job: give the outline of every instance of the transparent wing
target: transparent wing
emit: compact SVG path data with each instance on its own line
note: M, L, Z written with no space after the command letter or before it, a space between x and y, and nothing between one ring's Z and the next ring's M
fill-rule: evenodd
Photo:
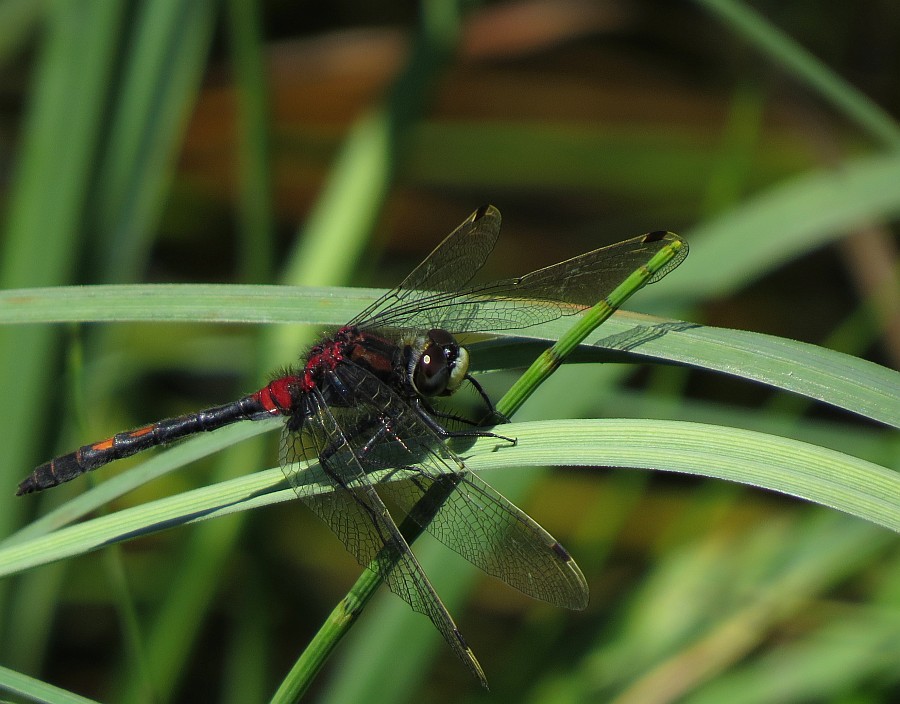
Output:
M675 240L683 244L678 254L666 267L652 276L647 283L654 283L678 266L688 254L686 243L673 233L654 232L601 248L519 277L481 285L466 285L494 245L500 220L497 210L489 206L485 218L490 218L491 226L481 227L477 212L444 241L402 284L355 319L352 324L374 328L417 329L443 328L453 333L490 331L525 328L578 312L603 300L629 276ZM451 265L472 267L456 275L452 271L440 276L433 273ZM468 247L474 247L476 252L470 259L478 265L466 264L460 253ZM481 238L490 245L481 244Z
M425 614L439 630L454 652L486 688L487 684L483 671L368 478L357 456L362 435L347 435L317 390L307 396L312 412L300 433L285 430L284 443L285 475L297 494L334 532L362 566L372 569L393 592L405 600L415 611ZM321 468L333 486L334 492L310 496L300 478L300 473L291 466L297 459L318 455Z
M379 484L378 492L449 547L486 572L528 595L562 607L581 610L587 605L588 587L580 569L561 545L535 521L482 480L466 469L463 463L447 446L433 428L424 422L418 411L382 382L356 365L344 364L337 369L343 386L352 390L357 406L350 412L359 414L352 424L367 429L348 441L365 472L388 468L402 468L412 472L409 480ZM436 495L444 500L436 504L431 497Z
M352 320L350 325L364 325L388 315L392 309L403 308L410 302L420 300L422 291L441 292L455 292L463 288L482 267L495 245L500 233L501 215L496 207L487 205L475 211L440 243L399 285L376 301Z
M407 514L415 516L414 510L421 510L418 503L433 488L456 485L455 489L437 509L433 519L425 528L443 543L489 574L496 577L531 597L565 608L580 610L587 606L589 594L587 583L579 567L558 541L529 516L471 471L460 477L451 475L427 476L425 465L421 474L406 482L395 482L379 487Z

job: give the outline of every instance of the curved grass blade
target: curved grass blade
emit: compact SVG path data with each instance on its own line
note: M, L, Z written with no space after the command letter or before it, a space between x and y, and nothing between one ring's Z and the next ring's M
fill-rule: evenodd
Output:
M531 466L575 466L616 467L674 472L735 482L795 496L900 532L900 473L850 455L808 443L749 430L693 422L627 419L543 421L511 424L507 429L520 440L518 445L497 451L496 439L479 439L467 453L466 464L473 471ZM0 547L0 578L149 533L297 498L287 485L280 469L272 468L120 511ZM321 481L317 464L308 470L308 494L328 490L328 484Z

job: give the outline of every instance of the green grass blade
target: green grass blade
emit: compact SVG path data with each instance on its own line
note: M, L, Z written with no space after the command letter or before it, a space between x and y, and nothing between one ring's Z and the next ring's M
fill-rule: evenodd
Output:
M641 468L715 478L776 491L836 509L900 533L900 473L848 455L787 438L733 428L675 421L610 419L550 421L511 424L504 429L519 440L517 446L499 446L494 438L480 438L464 456L472 471L519 468L525 466L579 466ZM279 469L269 469L104 516L0 548L0 577L148 533L296 498ZM310 476L311 494L331 489L314 471Z
M598 352L635 353L644 358L657 359L731 374L815 399L896 427L900 425L900 409L895 401L900 391L900 376L893 370L853 356L797 341L754 333L618 313L606 321L599 337L589 342ZM379 295L377 290L328 288L316 289L269 286L185 285L120 286L70 287L0 291L0 324L75 321L123 321L239 322L254 323L288 322L339 326ZM571 322L564 319L527 329L527 335L516 335L516 354L522 354L522 339L554 340L565 334ZM472 357L481 370L509 366L509 359L501 346L489 346ZM578 358L597 361L609 360L609 356L591 356L583 345Z
M99 704L94 700L80 696L1 666L0 667L0 690L26 697L31 701L42 702L50 704Z
M893 153L846 160L838 168L811 172L779 184L753 197L744 203L693 228L685 236L694 246L694 254L685 265L677 284L679 293L698 301L733 293L777 266L822 246L836 241L861 223L893 218L900 214L900 189L890 188L889 184L900 182L900 154ZM651 299L656 295L651 288L645 296Z
M238 127L239 132L238 163L240 218L238 259L240 280L246 284L273 280L272 271L275 233L272 197L269 124L270 118L268 103L270 99L264 56L264 44L259 5L238 0L229 0L226 4L227 27L231 44L237 87Z
M729 535L700 532L687 544L660 556L647 578L619 611L621 625L614 643L598 641L590 661L594 671L604 673L591 684L607 694L604 700L639 703L663 698L679 701L709 680L724 679L745 660L753 660L758 648L767 656L784 648L761 648L776 633L811 610L817 611L824 595L874 562L889 561L896 535L837 513L810 510L794 511L755 527L752 531ZM770 669L758 684L779 693L773 697L756 699L733 692L731 698L719 687L720 698L706 701L760 701L785 700L785 685L791 682ZM842 618L837 615L785 642L788 648L807 635L812 637ZM865 611L884 611L873 601L859 603L861 613L846 616L860 626L867 622ZM830 677L821 671L815 676L795 670L792 674L817 688ZM839 660L829 660L825 668L840 678L859 671L841 671ZM845 644L842 650L864 655L856 647L866 648L866 639ZM816 695L786 697L788 701L817 700ZM675 604L682 605L676 614L671 614Z
M211 0L199 0L186 4L164 0L138 4L133 30L123 63L120 90L104 146L105 158L101 166L88 231L101 237L97 247L104 281L130 281L136 279L145 259L151 236L162 213L161 206L190 110L198 94L215 23L216 3Z
M627 333L598 340L595 345L607 349L633 350L642 355L733 375L805 396L895 427L900 427L900 407L896 402L900 389L900 374L893 370L860 358L802 342L758 333L675 323L659 323L655 332L653 323L649 322Z
M0 241L0 289L31 285L53 285L66 281L76 261L81 223L86 209L87 193L103 122L103 111L125 9L121 3L50 3L43 7L44 21L35 48L36 68L29 78L34 87L26 102L28 106L17 140L15 175L5 196L3 231ZM47 326L0 330L0 387L9 390L24 390L17 402L0 409L0 442L6 449L0 473L7 481L31 464L46 425L41 421L56 381L47 370L53 367L55 331ZM54 574L29 575L18 583L0 585L0 656L7 665L27 671L35 670L50 626L51 614L40 605L54 585ZM28 509L8 495L0 498L0 534L7 535Z
M878 105L774 26L745 3L728 0L697 0L697 2L726 22L734 32L752 42L786 71L796 76L803 84L815 90L844 114L887 147L894 150L900 149L900 128L892 117Z

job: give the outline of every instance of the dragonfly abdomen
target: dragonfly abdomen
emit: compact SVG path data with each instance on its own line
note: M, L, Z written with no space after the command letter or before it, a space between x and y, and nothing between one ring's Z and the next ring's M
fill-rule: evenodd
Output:
M77 450L40 465L18 487L17 496L50 488L66 482L115 460L126 458L150 448L171 443L198 432L211 431L241 420L260 420L271 416L272 412L264 407L254 394L237 401L190 414L164 420L129 431L123 432L101 441L83 446Z

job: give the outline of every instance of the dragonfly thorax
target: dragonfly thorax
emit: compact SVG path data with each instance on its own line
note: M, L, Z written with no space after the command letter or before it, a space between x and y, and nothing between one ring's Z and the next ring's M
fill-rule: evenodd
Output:
M416 338L407 345L408 353L407 370L408 378L414 390L423 397L452 395L460 386L468 373L469 357L467 350L461 346L452 334L442 329L431 329L426 336Z

